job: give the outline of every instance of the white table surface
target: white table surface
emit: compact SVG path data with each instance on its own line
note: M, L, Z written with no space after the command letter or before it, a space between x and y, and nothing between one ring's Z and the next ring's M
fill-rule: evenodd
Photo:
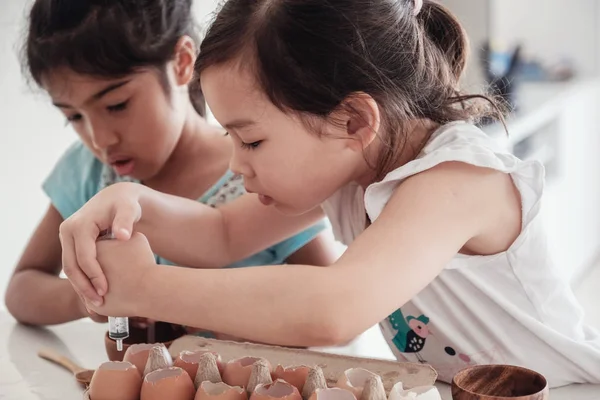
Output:
M69 372L49 362L37 357L37 351L42 348L50 348L71 358L85 368L95 368L107 359L104 348L103 337L106 326L86 320L47 328L34 328L17 324L8 313L0 311L0 399L31 400L39 399L48 400L81 400L83 391ZM551 400L600 400L600 385L578 385L558 389L551 391ZM451 400L449 386L439 382L438 387L444 400Z

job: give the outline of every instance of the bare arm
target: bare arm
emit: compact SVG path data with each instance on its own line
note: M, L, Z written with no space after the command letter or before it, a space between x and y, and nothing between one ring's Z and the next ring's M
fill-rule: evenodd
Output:
M433 280L456 253L474 242L481 251L505 250L519 232L520 208L509 176L493 171L462 165L444 165L412 177L400 185L379 218L356 240L332 267L322 268L300 265L290 269L272 266L230 270L198 270L152 266L151 252L141 235L128 242L103 243L99 248L100 260L112 286L104 306L94 308L99 312L140 316L197 326L254 341L297 346L331 345L346 342L378 322L407 302Z
M250 256L298 233L317 222L325 216L320 208L301 216L285 216L273 207L267 207L260 203L257 196L253 194L247 194L216 209L191 200L163 194L155 191L145 190L140 200L142 216L135 229L146 235L155 252L179 265L207 268L219 268Z
M338 246L331 233L332 232L322 232L311 241L288 257L286 261L289 264L300 264L316 266L331 266L340 257L341 253Z
M285 216L272 207L264 207L255 194L247 194L217 209L199 203L195 201L158 192L144 186L130 183L118 183L103 190L60 226L60 233L65 271L79 292L90 300L99 303L103 301L102 297L108 289L106 279L96 259L96 240L101 230L111 227L118 239L128 240L134 228L148 237L154 252L179 265L206 268L219 268L250 256L298 233L325 217L323 211L319 208L300 216Z
M5 300L7 309L19 322L36 325L47 325L64 323L87 316L84 305L68 280L58 277L61 270L61 248L58 236L59 226L63 219L54 206L50 206L28 243L24 252L16 267L7 289Z

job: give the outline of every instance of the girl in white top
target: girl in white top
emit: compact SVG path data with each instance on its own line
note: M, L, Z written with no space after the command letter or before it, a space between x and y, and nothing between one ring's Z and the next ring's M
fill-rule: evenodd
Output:
M259 194L253 201L239 201L214 209L130 183L116 184L98 194L61 226L65 273L92 310L103 315L135 315L205 328L258 341L284 345L313 346L343 343L378 322L397 358L433 364L444 381L469 364L510 363L532 368L546 375L552 387L577 382L600 382L600 336L582 323L583 315L567 284L556 275L548 253L539 215L544 184L544 168L536 161L523 162L511 155L493 150L492 141L470 121L486 113L477 98L461 95L457 89L467 55L467 41L462 27L446 8L430 0L372 0L364 3L353 0L262 0L256 1L228 0L217 15L201 47L196 69L209 107L237 145L230 168L243 175L248 190ZM350 247L332 268L264 266L247 270L204 270L156 267L152 251L185 265L212 265L236 260L269 245L303 227L273 223L268 210L275 208L286 214L306 215L307 224L322 207L332 222L336 237ZM94 243L101 230L111 227L121 241Z

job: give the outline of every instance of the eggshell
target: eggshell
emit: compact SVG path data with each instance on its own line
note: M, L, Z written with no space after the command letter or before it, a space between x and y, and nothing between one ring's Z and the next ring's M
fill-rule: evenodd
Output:
M195 379L197 373L198 367L198 363L202 355L202 354L209 353L215 355L218 369L221 376L223 372L223 364L221 356L217 352L213 352L205 350L201 350L193 351L183 350L179 355L174 361L174 366L180 367L187 371L192 379Z
M309 369L306 381L303 387L302 392L302 396L304 400L308 400L317 389L327 389L327 385L326 380L324 374L322 370L318 365L314 367Z
M398 382L392 389L389 396L389 400L441 400L441 396L439 392L436 387L432 386L423 386L412 388L413 389L403 390L402 382Z
M338 380L335 386L352 391L356 398L360 399L365 385L370 378L377 375L365 369L359 368L355 368L346 370Z
M142 380L141 375L137 368L130 362L105 362L94 372L89 388L89 395L91 400L137 400L139 397L140 389L142 385Z
M134 344L129 347L126 351L124 356L123 361L128 361L135 365L141 373L144 372L150 351L153 347L158 346L164 348L164 351L168 352L168 351L165 345L161 343L152 344L146 343L142 343L140 344Z
M381 377L376 375L369 378L364 386L361 396L361 400L387 400L387 396L385 390Z
M252 366L250 377L248 382L247 391L252 393L260 385L264 385L269 384L273 382L271 376L270 365L266 360L262 359L255 362Z
M252 369L252 365L262 358L252 357L244 357L237 359L231 360L225 364L222 377L224 382L232 386L239 386L245 388L247 387ZM268 364L270 369L271 369L270 364Z
M293 385L300 391L302 391L307 379L310 367L306 366L297 366L283 367L282 365L278 365L275 369L273 373L273 380L281 379Z
M257 386L255 390L250 396L250 400L301 400L300 393L296 387L282 380L276 380L275 382Z
M219 372L217 364L217 359L213 353L206 352L206 353L200 355L197 366L197 370L196 374L194 378L194 384L197 389L201 384L206 381L214 383L222 382L222 378Z
M157 370L167 368L172 366L173 362L172 358L170 354L164 345L162 346L158 345L152 347L149 351L148 357L143 373L144 377L150 373Z
M156 370L146 375L141 388L141 400L193 400L195 395L195 389L190 377L183 369L176 367Z
M248 400L247 393L243 388L236 386L232 387L222 382L214 383L207 381L201 383L194 400Z
M337 388L327 388L325 389L318 389L311 395L310 400L356 400L356 398L352 392L345 389Z

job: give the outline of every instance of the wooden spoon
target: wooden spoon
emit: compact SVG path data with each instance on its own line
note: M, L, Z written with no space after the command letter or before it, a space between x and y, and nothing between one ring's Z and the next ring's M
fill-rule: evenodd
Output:
M84 386L88 386L91 381L93 375L95 370L86 369L78 365L67 357L61 355L53 350L49 349L42 349L38 352L38 356L42 358L57 364L68 370L72 372L78 382Z

